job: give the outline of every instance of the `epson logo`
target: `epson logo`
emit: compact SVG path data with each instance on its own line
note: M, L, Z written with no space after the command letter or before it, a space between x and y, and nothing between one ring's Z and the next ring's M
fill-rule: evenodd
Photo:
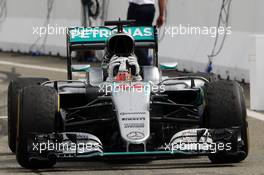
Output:
M122 118L122 121L143 121L146 119L143 117L138 117L140 118L130 117L132 118L125 117L127 118Z
M144 115L147 113L145 112L121 112L120 115Z

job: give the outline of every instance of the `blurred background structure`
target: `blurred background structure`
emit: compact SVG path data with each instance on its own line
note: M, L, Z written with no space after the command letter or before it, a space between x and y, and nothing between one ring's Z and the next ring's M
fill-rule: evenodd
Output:
M264 89L264 83L261 79L264 72L256 68L264 66L260 61L264 55L263 43L264 25L262 21L264 18L264 13L262 9L264 2L263 0L231 0L190 0L168 0L166 24L160 31L160 59L168 61L178 61L180 71L205 71L208 63L209 57L213 64L213 72L225 79L234 79L243 82L258 82L252 85L252 98L258 103L252 103L253 108L259 109L259 104L264 104L264 99L259 99L257 89ZM9 51L25 53L36 55L42 54L66 56L65 34L58 34L50 35L46 33L41 36L36 31L37 27L59 27L92 26L103 25L104 20L126 19L128 1L124 0L81 0L77 1L67 0L0 0L0 49L3 51ZM227 23L231 28L232 34L225 36L213 37L209 35L178 35L172 36L168 29L170 27L182 25L199 27L208 26L218 26L219 20L224 27ZM101 53L96 53L96 56L100 58ZM250 72L250 68L257 71Z

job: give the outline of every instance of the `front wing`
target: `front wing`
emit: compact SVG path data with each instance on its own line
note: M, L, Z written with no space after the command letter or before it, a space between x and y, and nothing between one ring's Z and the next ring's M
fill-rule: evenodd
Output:
M28 142L29 157L32 159L46 159L44 158L67 159L73 158L75 159L82 158L101 157L99 158L119 156L117 157L144 156L153 156L157 157L162 156L173 156L181 154L186 155L205 155L223 153L236 154L241 153L241 149L244 144L241 139L240 128L212 129L201 128L197 129L190 129L181 131L175 134L171 139L169 143L165 143L160 147L154 150L148 150L139 152L135 151L119 152L121 151L104 152L103 144L101 142L99 138L91 134L85 133L70 132L45 134L44 135L30 134Z

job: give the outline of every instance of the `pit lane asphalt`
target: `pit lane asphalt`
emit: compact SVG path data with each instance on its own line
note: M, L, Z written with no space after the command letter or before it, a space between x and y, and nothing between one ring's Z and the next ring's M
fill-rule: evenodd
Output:
M243 174L247 175L249 174L264 175L264 122L249 117L248 120L249 124L250 146L250 152L248 158L243 162L236 164L222 164L214 165L205 157L186 159L157 160L147 163L130 163L130 164L119 162L112 163L108 162L58 162L55 167L51 169L39 170L32 171L21 168L17 163L14 155L9 150L7 145L6 126L6 119L0 119L0 175L5 174L47 174L77 174L94 174L102 175L106 174L113 175L133 174L174 175L184 174L182 175L207 174L224 175ZM7 89L10 79L20 76L24 76L47 77L51 79L65 79L67 73L60 71L44 70L38 67L34 68L30 68L22 65L30 65L43 66L62 70L66 68L65 60L61 58L51 57L35 57L6 53L0 53L0 61L15 63L19 65L13 66L0 63L0 116L7 116ZM247 85L244 85L248 104L249 91Z

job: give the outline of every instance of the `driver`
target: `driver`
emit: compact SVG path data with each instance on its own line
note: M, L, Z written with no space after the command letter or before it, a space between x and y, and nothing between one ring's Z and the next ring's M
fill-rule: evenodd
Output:
M118 33L113 35L107 40L106 54L103 61L102 65L108 72L108 76L107 80L110 81L125 81L140 80L142 79L140 75L140 69L136 55L134 53L135 45L134 40L130 35L122 33Z

